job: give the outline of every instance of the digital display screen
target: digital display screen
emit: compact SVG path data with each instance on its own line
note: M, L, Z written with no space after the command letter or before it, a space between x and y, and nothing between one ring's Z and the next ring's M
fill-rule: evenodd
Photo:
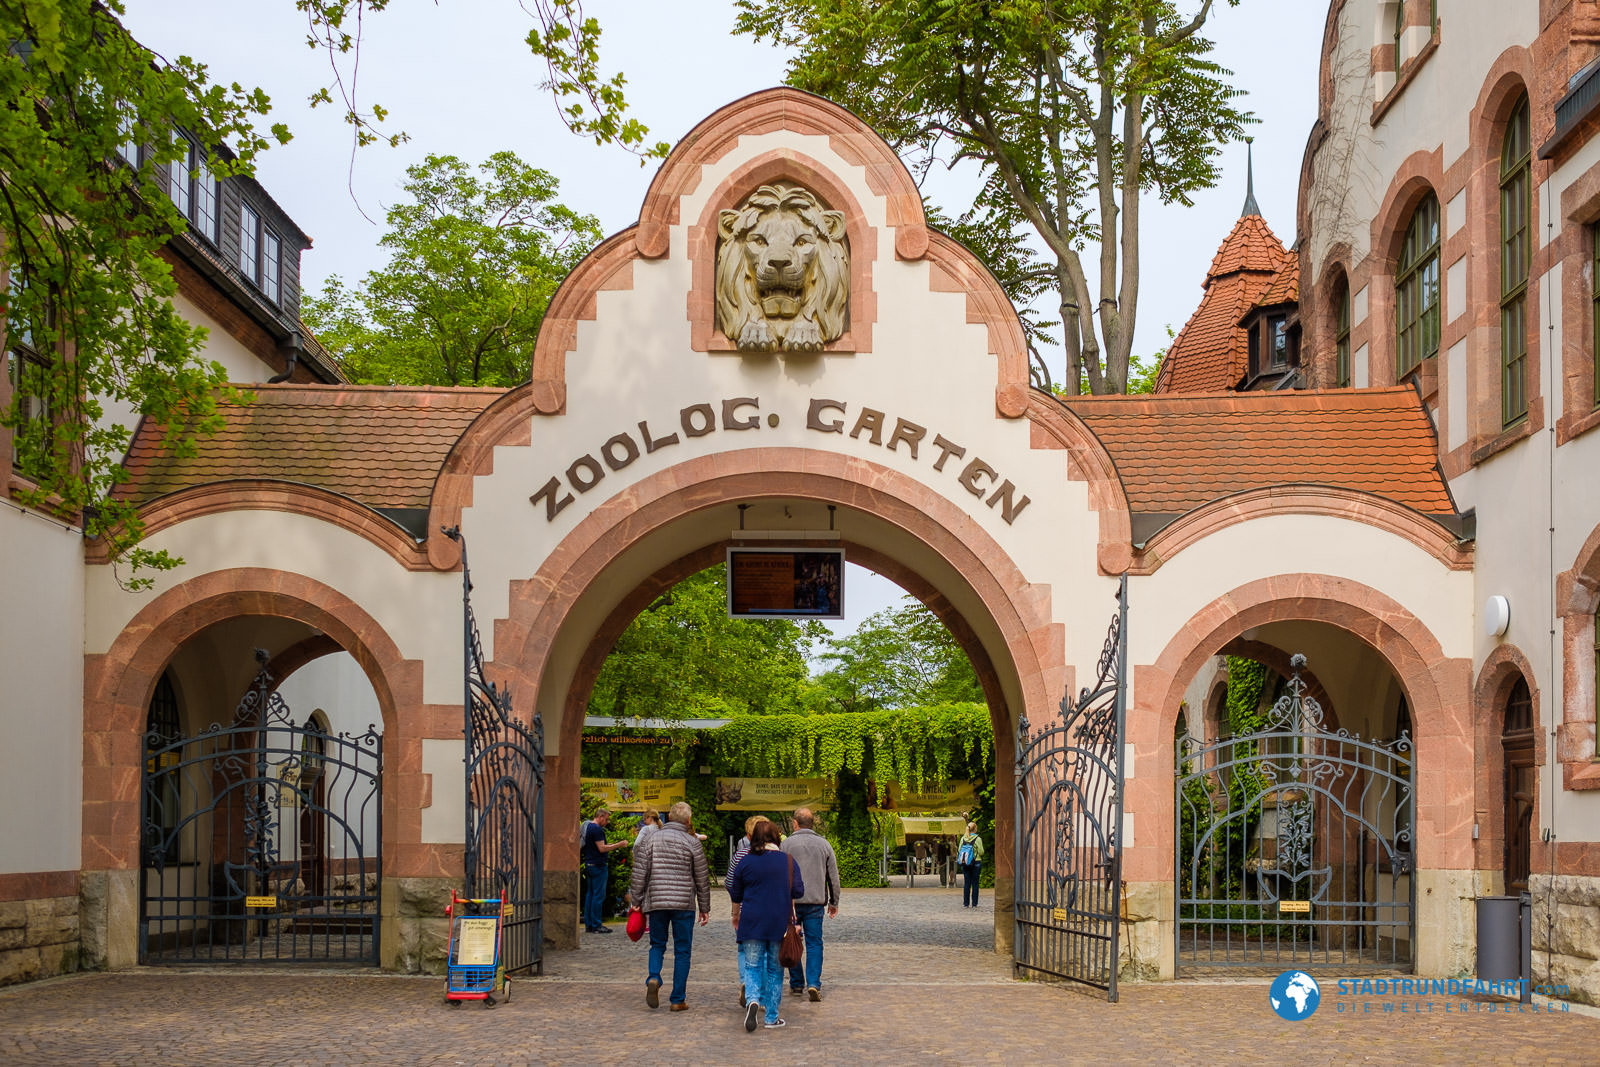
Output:
M838 549L729 548L727 552L728 614L734 618L843 619L844 551Z

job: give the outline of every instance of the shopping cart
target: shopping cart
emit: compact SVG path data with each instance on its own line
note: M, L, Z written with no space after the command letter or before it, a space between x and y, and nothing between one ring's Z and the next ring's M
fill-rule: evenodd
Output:
M502 921L509 906L497 898L460 898L452 888L452 901L446 913L451 920L451 933L447 969L446 1003L457 1008L465 1000L480 1000L487 1009L495 1006L497 990L502 1000L509 1002L509 982L500 960Z

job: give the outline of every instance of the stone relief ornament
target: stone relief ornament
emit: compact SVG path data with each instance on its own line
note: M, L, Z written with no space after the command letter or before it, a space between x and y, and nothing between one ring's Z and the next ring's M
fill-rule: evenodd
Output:
M843 334L846 322L850 272L844 213L824 208L813 193L799 186L778 183L760 186L739 208L720 212L716 275L717 325L741 352L815 353Z

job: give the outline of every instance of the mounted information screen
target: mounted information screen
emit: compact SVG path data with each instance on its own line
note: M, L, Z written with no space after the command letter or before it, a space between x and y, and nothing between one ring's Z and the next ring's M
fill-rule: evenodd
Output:
M728 613L731 618L843 619L843 549L728 548L727 553L728 592Z

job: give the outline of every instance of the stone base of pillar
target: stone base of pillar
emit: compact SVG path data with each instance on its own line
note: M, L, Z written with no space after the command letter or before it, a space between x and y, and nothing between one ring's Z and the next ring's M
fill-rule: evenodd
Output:
M80 872L77 911L79 968L86 970L123 970L138 964L138 932L140 897L140 872L136 870L102 870Z
M548 870L544 871L544 940L546 950L569 951L578 949L579 889L579 873L575 870Z
M449 948L450 920L445 913L452 900L452 889L460 886L455 879L396 877L383 879L381 893L381 924L379 961L382 969L407 973L442 974L446 972Z

